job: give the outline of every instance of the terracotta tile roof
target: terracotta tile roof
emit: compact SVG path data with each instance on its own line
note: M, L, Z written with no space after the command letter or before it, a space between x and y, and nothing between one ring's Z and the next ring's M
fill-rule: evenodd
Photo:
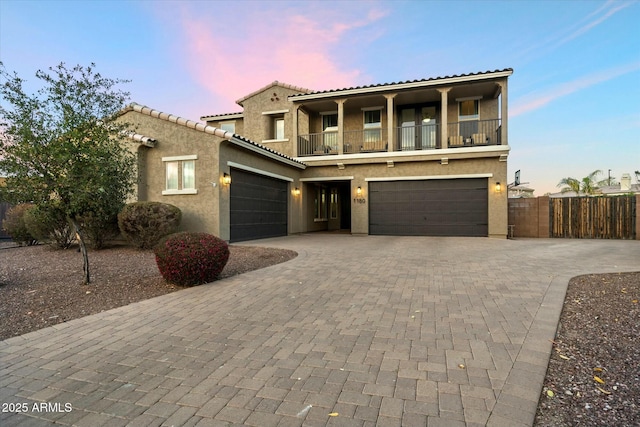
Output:
M329 94L353 91L361 91L373 89L397 89L397 87L417 85L422 83L429 84L436 84L440 82L447 82L453 80L473 80L473 78L482 77L490 78L492 74L510 74L514 71L511 67L500 70L488 71L464 74L436 77L396 82L375 84L338 89L334 89L296 94L288 97L294 101L297 97L303 97L324 94Z
M229 119L242 118L244 114L243 112L235 112L233 113L225 113L203 116L199 118L204 121L224 120Z
M281 87L299 92L304 94L311 93L315 93L312 90L292 85L280 82L276 80L270 84L255 91L243 97L235 102L240 105L247 99L263 91L271 88L275 86Z
M233 143L255 151L272 158L275 158L298 167L305 168L306 164L272 149L241 136L215 127L156 110L150 108L136 103L132 103L124 109L123 113L129 111L133 111L189 128L226 139Z

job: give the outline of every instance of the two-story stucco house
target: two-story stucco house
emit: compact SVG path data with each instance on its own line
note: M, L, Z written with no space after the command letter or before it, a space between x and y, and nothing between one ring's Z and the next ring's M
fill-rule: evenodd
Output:
M356 234L507 237L507 159L510 148L508 138L508 78L514 70L504 69L477 73L315 92L276 81L238 100L241 112L203 116L205 124L180 118L135 104L124 111L123 119L136 125L140 177L137 199L160 201L176 205L183 210L183 229L213 233L231 242L305 232L340 230Z

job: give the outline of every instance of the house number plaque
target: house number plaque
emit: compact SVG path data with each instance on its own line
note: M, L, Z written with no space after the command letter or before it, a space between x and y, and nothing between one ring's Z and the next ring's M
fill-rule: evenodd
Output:
M366 203L366 199L364 198L354 198L353 200L355 204L364 204Z

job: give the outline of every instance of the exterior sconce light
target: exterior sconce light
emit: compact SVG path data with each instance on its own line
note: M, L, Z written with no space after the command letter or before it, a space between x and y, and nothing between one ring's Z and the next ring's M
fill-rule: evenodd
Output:
M295 187L293 191L293 193L295 196L299 196L301 192L301 190L297 187Z
M362 195L362 190L361 186L358 186L356 190L356 193L358 196Z
M496 182L495 186L495 190L497 193L501 193L501 186L500 182Z
M225 173L223 175L223 184L227 185L231 184L231 176L229 174Z

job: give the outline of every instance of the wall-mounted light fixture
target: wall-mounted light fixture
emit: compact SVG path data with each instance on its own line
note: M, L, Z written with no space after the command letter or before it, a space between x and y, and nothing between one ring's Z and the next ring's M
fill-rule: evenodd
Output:
M294 196L299 196L301 192L301 190L297 187L295 187L293 191Z
M223 175L223 181L222 179L223 184L227 185L231 184L231 176L229 174L225 173Z
M358 186L356 190L356 193L358 196L362 195L362 190L361 186Z
M496 182L495 187L495 191L498 193L502 192L501 191L501 186L500 182Z

